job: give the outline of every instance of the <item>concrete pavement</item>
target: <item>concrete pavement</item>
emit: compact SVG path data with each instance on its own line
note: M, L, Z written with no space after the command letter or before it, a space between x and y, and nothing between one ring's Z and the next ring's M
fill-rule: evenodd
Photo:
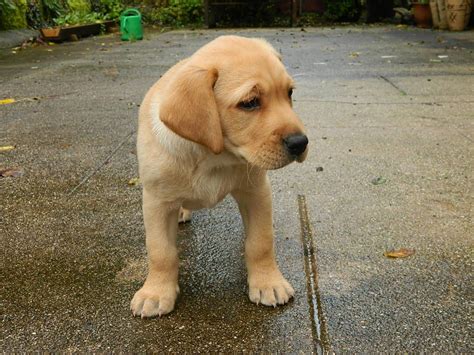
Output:
M14 47L19 46L25 41L34 39L40 35L39 30L22 29L17 30L0 31L0 49L6 49Z
M0 106L0 146L16 145L13 151L0 152L0 168L20 167L25 173L17 178L0 178L2 271L2 351L98 351L102 350L194 352L219 351L322 352L443 351L472 352L472 204L474 53L473 32L454 33L391 27L344 27L340 28L196 31L149 33L143 42L125 43L110 35L54 46L30 48L15 53L0 51L0 99L13 97L19 102ZM147 90L170 66L216 36L229 33L267 38L282 53L284 61L297 83L294 106L307 126L312 147L307 162L269 173L273 184L276 247L281 270L296 289L296 299L287 306L274 309L253 305L247 300L242 250L242 227L235 203L229 198L215 209L196 212L191 223L179 228L181 294L175 311L168 316L149 320L134 319L129 312L129 301L144 279L146 264L139 187L126 184L136 174L135 137L137 106ZM387 259L383 252L400 248L415 249L415 254L405 259Z

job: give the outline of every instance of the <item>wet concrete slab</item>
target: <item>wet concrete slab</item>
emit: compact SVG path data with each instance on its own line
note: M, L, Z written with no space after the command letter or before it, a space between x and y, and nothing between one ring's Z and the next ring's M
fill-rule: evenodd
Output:
M17 30L0 31L0 49L4 49L13 48L21 45L23 42L34 39L40 35L39 31L35 30L25 29L21 29Z
M358 352L403 351L443 351L470 352L474 349L469 333L471 292L473 123L473 32L451 33L389 27L198 31L149 33L143 42L125 43L110 35L54 46L30 48L15 54L0 51L0 98L13 97L20 102L0 106L1 125L0 145L17 145L13 151L0 154L0 166L23 168L23 177L0 179L2 271L2 351L98 351L103 350L192 352L223 351L317 352L323 350ZM144 320L132 318L128 302L145 278L146 266L140 187L126 184L136 174L135 130L138 106L147 89L173 64L217 36L230 33L267 38L279 50L296 81L295 108L307 125L312 149L307 161L270 173L273 189L276 244L279 265L297 292L291 304L276 309L253 305L247 300L241 220L234 202L228 198L215 209L195 212L192 222L179 228L181 293L175 311L166 317ZM413 257L391 261L383 256L385 250L402 247L416 249ZM371 181L382 176L386 182L376 186Z

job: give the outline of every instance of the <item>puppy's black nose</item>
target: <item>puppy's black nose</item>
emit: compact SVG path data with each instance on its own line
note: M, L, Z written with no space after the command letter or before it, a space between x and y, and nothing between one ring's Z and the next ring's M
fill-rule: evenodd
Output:
M287 136L283 139L283 143L286 149L291 155L298 156L304 152L308 143L308 139L306 135L300 134L294 134Z

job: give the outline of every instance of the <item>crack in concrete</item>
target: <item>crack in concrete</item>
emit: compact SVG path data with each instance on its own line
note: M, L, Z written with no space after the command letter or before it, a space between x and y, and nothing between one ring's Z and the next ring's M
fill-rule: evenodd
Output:
M318 277L316 256L314 244L313 232L309 220L305 196L303 195L298 195L298 202L302 241L304 250L304 256L305 262L304 264L307 282L307 293L310 310L313 337L314 341L314 352L320 354L325 354L330 353L330 345L329 336L327 328L327 322L322 310L322 306L318 283Z
M131 130L124 138L104 160L101 164L100 164L80 181L78 184L67 193L67 196L71 196L73 194L82 186L88 181L97 173L107 164L108 164L117 151L126 143L135 132L135 130Z
M388 83L393 87L399 91L402 95L406 96L408 94L405 91L400 88L394 83L389 79L386 77L382 75L379 75L379 77Z

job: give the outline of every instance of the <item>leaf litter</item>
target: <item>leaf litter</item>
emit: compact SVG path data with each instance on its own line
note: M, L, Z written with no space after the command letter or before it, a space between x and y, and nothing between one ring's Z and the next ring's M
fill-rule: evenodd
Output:
M24 175L24 173L23 169L19 168L9 168L1 169L0 167L0 177L19 177L23 175Z
M15 149L16 147L12 145L6 145L4 146L0 146L0 152L8 152Z
M130 179L127 184L130 186L135 186L140 184L140 182L139 177L134 177Z
M416 250L412 249L401 248L401 249L386 251L385 251L383 255L388 258L403 258L408 257L414 254Z
M9 104L16 102L16 100L12 98L6 98L8 99L4 99L0 100L0 105L4 105Z

